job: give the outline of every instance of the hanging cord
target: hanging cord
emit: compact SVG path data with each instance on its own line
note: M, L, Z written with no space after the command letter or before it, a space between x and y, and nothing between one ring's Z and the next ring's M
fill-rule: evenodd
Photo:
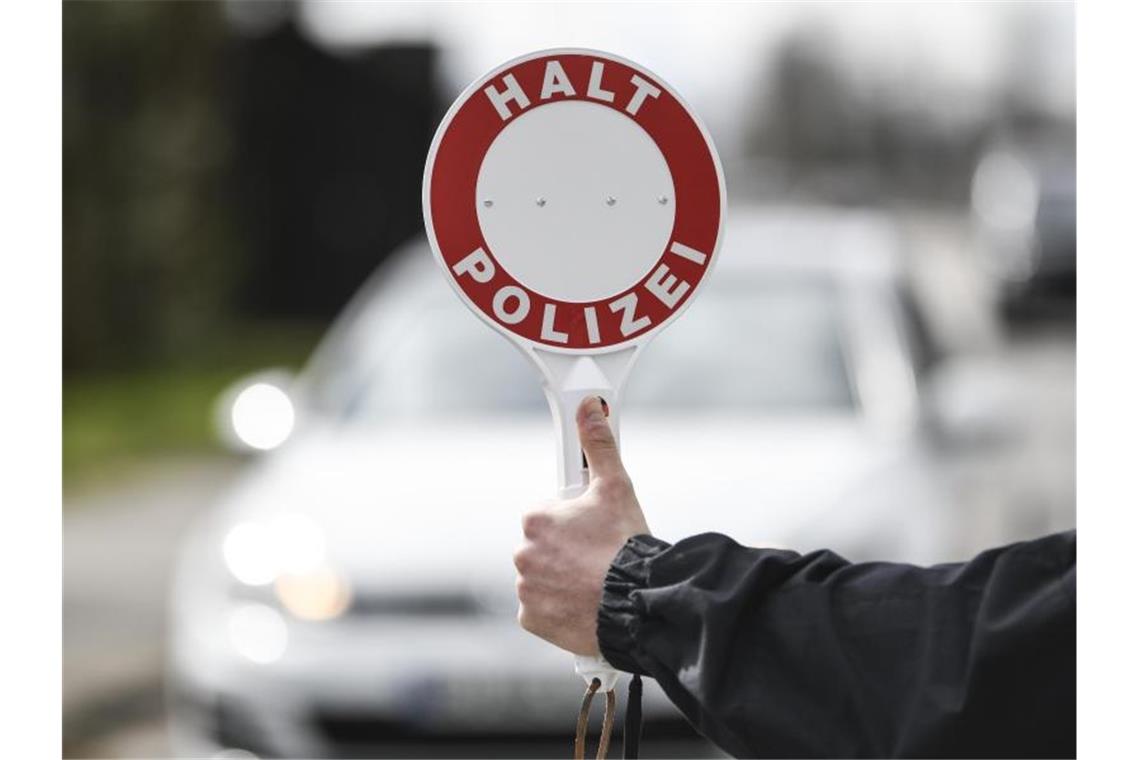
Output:
M599 678L593 678L583 698L578 718L575 738L574 753L574 760L584 760L590 707L594 696L601 684ZM606 696L606 704L597 753L597 760L603 760L607 756L616 710L616 696L612 689L605 692Z
M630 680L628 691L624 724L623 747L623 757L627 760L636 760L639 755L640 743L642 728L642 683L641 676L635 673Z

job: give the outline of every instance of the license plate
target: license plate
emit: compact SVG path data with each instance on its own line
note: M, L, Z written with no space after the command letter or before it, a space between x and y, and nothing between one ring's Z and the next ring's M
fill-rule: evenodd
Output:
M445 725L450 727L495 730L505 728L520 730L573 723L582 696L577 688L579 680L570 672L564 682L511 677L493 678L421 679L408 686L401 701L406 718L412 723Z

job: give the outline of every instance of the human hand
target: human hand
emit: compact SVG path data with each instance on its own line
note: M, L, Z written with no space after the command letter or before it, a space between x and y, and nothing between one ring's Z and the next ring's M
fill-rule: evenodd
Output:
M609 412L597 396L583 400L576 415L579 437L591 475L587 491L574 499L546 503L523 516L524 544L515 552L514 563L518 573L516 584L519 601L518 621L525 630L577 655L598 656L596 620L605 576L614 557L630 536L650 533L606 418Z

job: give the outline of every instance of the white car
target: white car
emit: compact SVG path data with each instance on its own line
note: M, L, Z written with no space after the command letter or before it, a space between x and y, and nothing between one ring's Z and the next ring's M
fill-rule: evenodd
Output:
M521 539L520 514L555 491L555 456L551 419L535 372L516 350L467 311L450 289L422 241L393 257L363 289L289 389L296 426L287 442L259 459L189 537L180 556L172 604L170 664L174 740L179 753L200 754L236 748L267 755L358 755L394 737L571 734L583 686L568 655L523 632L517 625L511 553ZM898 298L898 238L885 218L866 212L785 208L731 213L719 262L698 302L646 350L634 372L623 407L622 453L654 533L670 541L704 531L722 531L745 543L810 550L827 546L852 558L955 559L958 548L946 539L947 500L927 461L916 423L916 384L904 313ZM647 735L678 714L652 682L646 684Z

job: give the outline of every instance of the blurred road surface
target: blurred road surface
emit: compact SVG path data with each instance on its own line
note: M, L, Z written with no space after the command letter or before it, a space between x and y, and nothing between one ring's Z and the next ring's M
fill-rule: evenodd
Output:
M64 518L64 675L63 680L64 750L67 757L159 757L168 754L162 724L161 668L165 635L165 605L170 569L177 540L195 513L207 506L230 482L238 470L238 462L224 459L200 459L161 463L123 484L67 497Z

